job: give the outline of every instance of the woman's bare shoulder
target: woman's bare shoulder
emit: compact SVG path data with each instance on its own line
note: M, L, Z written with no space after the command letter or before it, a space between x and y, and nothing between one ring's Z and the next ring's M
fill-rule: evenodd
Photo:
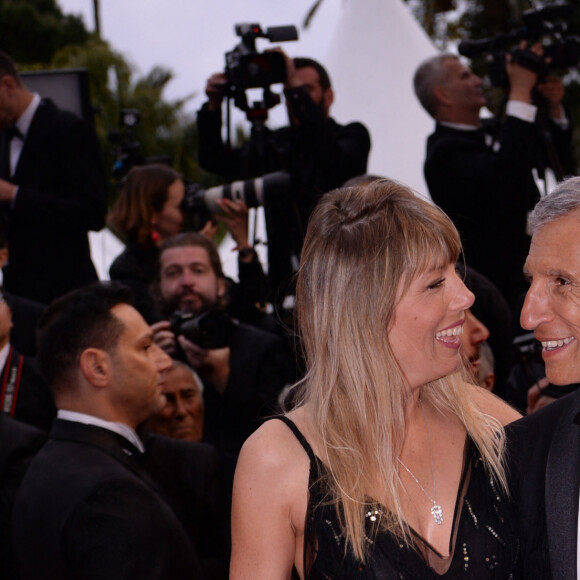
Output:
M252 470L256 469L261 472L266 471L272 476L279 472L287 472L296 468L303 469L308 464L309 460L307 455L301 444L290 428L283 420L272 419L267 421L248 438L242 448L238 462L238 466L247 466Z
M466 388L470 389L472 398L481 411L499 420L504 426L518 419L522 416L519 412L507 403L492 393L481 387L466 383Z

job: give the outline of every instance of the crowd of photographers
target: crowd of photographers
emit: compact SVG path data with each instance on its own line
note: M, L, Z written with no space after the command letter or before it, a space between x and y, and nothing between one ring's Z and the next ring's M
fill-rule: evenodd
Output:
M289 124L273 131L263 123L272 98L267 81L260 111L241 99L250 65L235 50L237 74L215 73L206 82L207 101L198 113L199 163L205 169L223 177L227 185L196 193L188 192L182 177L167 165L149 164L130 168L107 222L127 245L111 266L110 278L131 288L135 309L151 329L151 343L174 361L165 367L165 404L137 427L149 473L176 515L207 578L227 578L228 542L228 511L235 460L244 441L266 417L280 411L292 397L291 385L301 377L300 350L287 306L310 213L321 196L353 179L376 179L365 175L372 138L362 123L339 124L330 116L334 95L327 71L313 59L289 57L278 48L264 56L281 71ZM529 336L519 337L512 353L511 340L523 333L515 323L524 286L522 268L529 244L525 219L540 195L531 170L551 167L559 173L574 172L570 142L573 126L562 105L564 85L553 72L543 76L514 57L506 56L507 104L492 122L481 123L480 110L486 105L482 81L454 55L444 53L421 64L414 75L417 98L437 124L426 145L425 175L431 198L451 216L462 237L466 260L465 281L477 298L466 320L463 350L472 379L526 411L528 389L539 383L546 401L564 392L549 388ZM2 251L11 251L0 306L0 362L2 369L0 452L0 537L8 537L12 506L22 474L45 439L58 407L58 419L111 428L87 418L86 404L77 416L66 415L27 355L35 355L33 336L42 307L72 288L84 286L92 278L73 259L85 246L87 229L98 229L105 221L103 174L84 159L79 143L95 139L86 125L63 114L42 126L38 118L49 103L26 90L7 56L0 60L0 200L3 204ZM222 138L224 98L233 96L252 122L251 138L241 147L233 147ZM214 239L219 223L225 224L235 241L238 258L238 283L225 277ZM265 208L269 263L262 265L248 235L248 206ZM42 130L57 132L60 138L49 159L59 175L42 178L42 155L52 147L50 138L42 142ZM210 218L197 233L186 228L188 213L202 207ZM58 286L45 272L56 259L70 282L67 288ZM61 247L49 250L57 233L38 228L39 213L44 212L42 225L60 223ZM182 461L188 456L195 462L195 470L213 484L193 482ZM73 154L83 156L80 165L62 167L60 156ZM522 42L518 49L543 59L541 46ZM183 491L189 484L198 491L195 508ZM22 578L33 577L30 566L16 560ZM30 431L5 418L8 414L39 429ZM29 292L19 284L18 270L26 268ZM246 43L255 38L256 30L241 30ZM8 558L9 548L5 541L0 547L0 559ZM50 252L50 261L27 260ZM74 172L74 180L59 177Z

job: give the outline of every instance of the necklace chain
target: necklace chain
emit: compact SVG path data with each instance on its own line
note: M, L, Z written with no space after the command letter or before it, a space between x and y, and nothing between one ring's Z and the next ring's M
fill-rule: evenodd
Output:
M422 491L432 504L430 510L436 524L441 526L444 520L443 518L442 507L437 503L436 483L434 473L433 457L429 424L422 405L421 399L419 399L419 405L421 409L426 426L428 439L428 445L429 449L431 470L433 486L433 498L429 495L421 483L418 479L402 460L399 456L397 459L398 461L414 480Z

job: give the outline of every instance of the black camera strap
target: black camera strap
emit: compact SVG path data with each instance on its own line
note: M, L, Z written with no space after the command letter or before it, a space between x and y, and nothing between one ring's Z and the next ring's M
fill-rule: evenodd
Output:
M0 403L2 407L2 411L12 416L14 416L22 373L24 357L13 350L15 348L11 346L9 350L2 374L2 385L0 393Z

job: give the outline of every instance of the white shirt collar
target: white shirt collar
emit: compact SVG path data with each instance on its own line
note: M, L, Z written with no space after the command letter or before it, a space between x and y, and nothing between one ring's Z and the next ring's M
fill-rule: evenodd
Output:
M473 131L479 129L479 127L477 126L467 124L447 122L439 122L440 125L451 128L463 131Z
M41 99L38 93L33 93L33 98L29 105L16 122L15 125L24 137L26 137L28 131L33 118L40 103Z
M143 443L134 430L128 426L122 423L108 421L88 414L60 409L57 414L57 418L65 420L77 422L89 425L94 425L114 432L122 436L142 452L146 452Z

